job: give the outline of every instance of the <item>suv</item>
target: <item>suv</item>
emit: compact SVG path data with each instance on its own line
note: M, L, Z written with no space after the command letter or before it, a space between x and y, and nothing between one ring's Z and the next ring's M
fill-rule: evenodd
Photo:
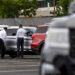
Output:
M41 55L41 62L40 71L40 75L75 75L75 15L73 15L73 16L57 18L53 20L52 21L50 24L49 29L48 29L46 37L45 42Z
M43 24L45 25L41 25L37 26L37 30L36 31L32 36L32 42L31 47L33 51L35 54L39 54L41 51L42 47L43 47L46 35L46 33L48 26L47 24Z
M9 26L7 30L7 37L4 42L5 44L6 50L6 54L7 54L11 55L9 56L13 58L16 57L17 53L16 55L17 51L17 45L16 34L18 27L19 26ZM27 36L24 37L24 50L25 54L27 50L27 52L31 51L31 47L32 37L31 39L32 34L36 31L36 27L23 27L27 32Z

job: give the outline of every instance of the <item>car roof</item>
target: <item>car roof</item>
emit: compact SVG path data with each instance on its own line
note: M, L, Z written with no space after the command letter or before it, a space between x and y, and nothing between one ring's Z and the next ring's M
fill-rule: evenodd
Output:
M39 25L36 27L48 27L48 24L43 24L45 25Z
M20 27L18 26L9 26L10 29L14 29L12 28L17 29ZM30 29L35 28L36 30L36 27L31 27L23 26L23 28L29 28Z
M35 32L37 28L35 27L23 26L24 29L28 29L34 32ZM18 26L9 26L8 29L18 29L20 27Z
M6 25L2 24L4 25L0 25L0 27L8 27L10 25Z
M68 19L68 16L64 16L64 17L53 18L49 26L50 29L51 27L54 28L65 28L69 26L66 24Z

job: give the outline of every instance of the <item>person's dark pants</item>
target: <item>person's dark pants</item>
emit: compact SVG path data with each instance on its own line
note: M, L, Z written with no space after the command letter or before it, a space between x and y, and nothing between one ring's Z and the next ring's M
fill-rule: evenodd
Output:
M24 38L17 38L17 57L20 57L20 54L22 59L23 58L23 54L24 48L23 49L24 45ZM19 52L21 51L21 53ZM21 47L21 50L20 49Z
M0 46L1 58L3 59L5 55L5 48L6 50L4 43L4 42L0 37Z

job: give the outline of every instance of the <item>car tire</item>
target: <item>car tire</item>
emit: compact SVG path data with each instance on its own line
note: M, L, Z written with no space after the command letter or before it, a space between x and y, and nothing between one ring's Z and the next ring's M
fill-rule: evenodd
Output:
M34 49L32 48L33 53L37 55L40 55L43 47L44 45L44 41L40 43L38 47L38 49Z
M17 56L17 52L16 52L12 50L9 52L9 56L12 58L18 57Z
M44 45L44 42L42 42L39 47L39 50L38 48L37 54L41 54L42 49Z
M65 65L64 65L59 69L61 73L61 75L70 75Z

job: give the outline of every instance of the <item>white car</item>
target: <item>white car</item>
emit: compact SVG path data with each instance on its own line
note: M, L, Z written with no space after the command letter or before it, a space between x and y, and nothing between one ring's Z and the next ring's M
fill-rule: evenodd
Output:
M12 57L16 57L17 53L16 55L17 51L17 45L16 34L18 27L19 26L9 26L7 30L7 37L4 42L6 47L6 53L10 55ZM31 44L32 40L31 35L36 31L36 27L24 27L24 30L25 28L27 32L27 36L24 37L24 53L26 51L30 51L31 49Z

